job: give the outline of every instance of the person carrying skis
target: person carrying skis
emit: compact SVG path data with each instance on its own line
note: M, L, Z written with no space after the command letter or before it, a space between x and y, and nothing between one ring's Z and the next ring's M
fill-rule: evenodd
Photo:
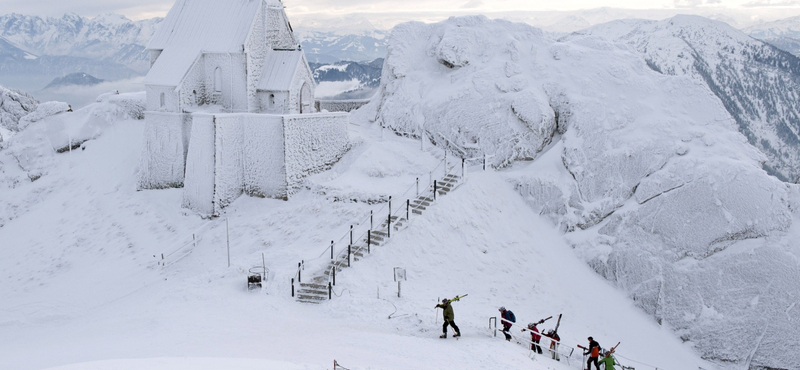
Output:
M436 304L435 308L443 308L443 317L444 321L443 326L443 333L439 338L447 338L447 328L449 324L455 331L454 337L460 337L460 331L454 321L454 313L451 302L448 298L443 299L441 304Z
M550 330L544 335L551 339L549 348L553 359L559 361L560 361L560 357L558 353L558 347L560 340L560 338L556 331Z
M541 354L543 353L540 344L539 346L541 336L537 327L537 323L529 323L526 330L525 327L520 331L530 330L531 338L531 351Z
M604 365L604 369L607 370L615 370L614 365L616 365L614 358L610 355L612 355L612 351L608 351L603 359L599 361L599 363Z
M589 342L589 347L584 350L584 355L589 354L589 358L587 361L587 370L591 370L591 364L594 363L596 369L599 370L598 358L599 356L600 347L598 342L594 341L591 336L587 338Z
M507 341L510 341L512 337L508 332L513 324L516 320L514 313L512 311L508 310L502 305L499 309L501 316L501 320L503 327L502 331Z

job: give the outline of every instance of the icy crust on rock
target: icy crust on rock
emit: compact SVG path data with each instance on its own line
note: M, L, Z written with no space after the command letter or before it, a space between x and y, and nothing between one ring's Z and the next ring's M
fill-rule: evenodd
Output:
M0 86L0 127L10 131L16 132L20 129L18 125L21 118L36 110L36 108L39 103L34 97L26 93Z
M381 89L373 102L355 112L407 136L425 135L437 144L468 156L496 155L491 160L495 166L513 165L507 176L531 207L560 226L582 257L600 273L626 291L643 309L674 329L705 357L721 364L799 368L800 364L790 355L800 351L795 340L800 330L785 313L791 302L800 300L800 289L793 283L800 272L791 243L780 239L792 225L792 210L798 206L797 188L768 175L760 168L766 157L747 142L723 104L706 85L681 76L668 76L655 71L631 48L589 35L574 35L564 42L548 40L532 27L478 17L453 18L438 24L405 23L396 27L390 36ZM535 159L529 164L513 163L523 159ZM771 346L763 346L765 337L771 337Z
M498 153L492 160L495 165L506 165L517 159L530 159L551 140L556 125L553 111L549 106L547 97L540 88L529 88L539 74L529 75L535 69L533 45L544 45L540 30L520 24L505 22L492 22L482 17L464 17L433 25L412 22L396 26L390 35L388 52L381 81L378 118L385 126L402 133L417 137L424 135L442 146L465 148L471 154ZM506 29L515 29L512 36ZM495 37L485 37L492 32Z

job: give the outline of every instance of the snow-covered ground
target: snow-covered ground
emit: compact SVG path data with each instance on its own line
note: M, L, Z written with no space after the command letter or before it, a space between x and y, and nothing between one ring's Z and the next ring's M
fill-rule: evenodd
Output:
M442 152L430 146L421 151L419 141L398 137L366 125L350 125L354 148L331 170L309 178L308 188L288 201L242 197L229 207L225 216L208 222L180 208L181 189L136 192L136 168L141 150L143 121L124 120L106 129L102 136L84 143L85 149L57 155L52 169L35 182L4 183L0 196L1 207L15 207L15 216L0 227L0 296L0 356L2 369L38 369L73 364L59 369L224 369L237 368L332 369L334 359L349 369L468 368L577 369L538 355L531 361L527 348L492 337L487 325L501 304L514 311L522 324L552 315L564 314L559 332L565 345L585 344L590 334L607 348L620 340L620 361L638 369L650 368L625 358L667 369L714 369L664 327L659 326L577 257L553 224L533 211L505 177L520 168L497 172L469 168L468 181L412 221L409 227L394 234L391 241L338 275L334 299L319 305L299 304L290 297L290 282L298 262L326 256L329 242L346 233L352 220L361 219L371 206L361 203L333 201L339 194L396 195L438 162ZM453 305L464 338L439 340L442 313L433 309L439 298L470 294ZM172 248L201 226L201 240L187 257L163 269L154 256ZM246 270L262 263L262 252L270 273L263 290L246 290ZM404 266L409 276L398 299L392 268ZM4 178L22 175L9 164L6 151L0 151ZM229 229L231 266L227 262L225 219ZM552 329L553 319L543 326Z

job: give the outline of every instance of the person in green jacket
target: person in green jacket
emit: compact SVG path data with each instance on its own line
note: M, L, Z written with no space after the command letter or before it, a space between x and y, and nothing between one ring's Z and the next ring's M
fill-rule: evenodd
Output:
M450 325L456 332L453 337L460 337L460 331L454 321L454 314L453 309L451 303L448 298L443 299L441 304L438 304L434 307L443 309L443 317L444 321L443 328L443 333L439 338L447 338L447 326Z
M599 361L599 363L604 365L604 369L607 370L615 370L614 365L616 365L614 359L611 355L611 351L609 351L602 360Z

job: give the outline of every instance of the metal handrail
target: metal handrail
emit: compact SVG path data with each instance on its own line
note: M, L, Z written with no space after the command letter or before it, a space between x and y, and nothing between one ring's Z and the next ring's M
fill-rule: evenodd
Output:
M157 262L164 267L168 266L167 265L167 259L182 250L188 246L193 244L195 247L202 239L200 232L215 221L209 221L196 229L190 234L193 240L187 241L182 244L181 245L179 241L171 246L178 246L172 250L168 252L164 252L160 254L161 259ZM191 251L173 261L168 264L174 263L188 255ZM159 255L154 255L157 259ZM182 237L185 238L189 236L189 235Z

